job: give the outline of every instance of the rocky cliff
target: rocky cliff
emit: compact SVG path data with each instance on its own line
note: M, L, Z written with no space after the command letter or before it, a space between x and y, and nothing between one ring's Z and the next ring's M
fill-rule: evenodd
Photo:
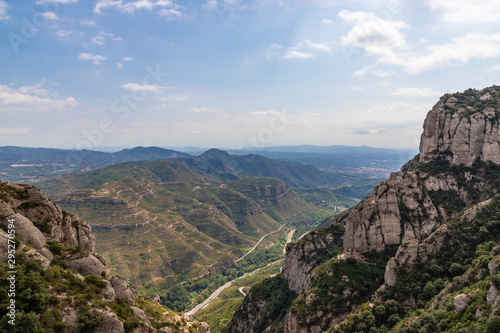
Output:
M486 164L500 164L500 130L499 126L500 106L500 88L493 88L483 91L467 91L462 94L446 95L427 113L420 145L420 155L403 167L403 172L392 175L390 179L375 187L373 197L367 200L364 205L351 210L346 222L346 232L344 238L344 250L347 255L355 255L373 250L380 251L387 245L400 244L412 239L422 240L443 223L457 214L465 207L489 198L499 190Z
M199 332L210 332L205 323L186 323L181 316L142 299L136 297L123 279L111 275L102 257L95 253L95 238L88 223L81 221L77 216L64 211L32 185L22 185L0 182L0 274L7 274L7 271L16 271L16 287L15 292L17 329L28 329L32 332L56 331L61 332L173 332L174 325L178 331L190 332L197 326ZM13 327L6 320L1 320L0 327L8 331ZM2 279L0 286L1 291L13 289ZM13 249L16 258L9 256L7 249ZM0 311L5 319L6 309L3 305Z
M439 332L458 328L450 316L460 317L473 310L472 321L459 327L475 327L471 331L499 332L500 328L497 306L499 302L500 278L497 273L498 255L496 251L489 252L500 240L500 199L497 195L500 190L500 87L492 87L480 91L472 90L443 96L427 115L420 145L420 154L403 166L402 170L374 188L373 195L344 214L332 218L330 227L307 235L297 243L288 245L282 276L289 288L299 294L293 301L283 322L283 332L318 332L328 330L334 332ZM418 316L424 308L432 312L431 319Z
M445 156L452 164L457 165L461 164L470 166L477 161L500 163L500 132L498 116L500 105L500 89L494 87L480 92L469 90L461 94L448 94L442 97L428 114L424 124L424 131L421 137L420 148L420 155L421 161L430 161L439 156Z

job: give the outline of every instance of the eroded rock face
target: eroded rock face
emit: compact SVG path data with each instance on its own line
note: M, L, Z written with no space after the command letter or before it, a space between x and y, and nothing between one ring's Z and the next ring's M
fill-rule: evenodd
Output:
M294 244L289 243L287 246L285 260L283 266L282 273L283 277L288 283L289 288L297 293L301 293L311 287L311 273L318 263L318 254L325 250L332 247L334 239L333 236L326 234L319 234L316 232L311 232L305 236L298 243Z
M114 277L111 280L111 285L112 283L115 293L116 297L125 301L131 305L134 305L135 303L134 295L132 291L128 288L126 282L120 278Z
M448 160L455 165L462 164L470 166L477 160L500 163L500 128L497 116L500 110L488 106L481 109L470 109L458 106L459 100L455 97L445 94L427 115L424 125L424 131L421 137L420 146L420 160L426 162L440 155L446 154ZM479 97L472 97L484 102L492 99L491 94L486 93Z
M375 187L373 196L365 201L363 205L351 210L345 221L345 232L343 241L344 251L347 256L354 256L374 250L381 251L389 245L395 245L415 238L422 239L426 237L443 222L438 218L440 214L437 210L425 189L425 182L434 177L425 178L418 177L412 173L402 172L398 174L393 174L390 179ZM436 189L448 189L454 180L433 181Z
M30 243L36 250L41 250L45 245L47 241L53 241L67 247L71 247L80 246L92 254L95 254L95 237L92 235L90 225L84 222L80 221L76 215L69 215L62 211L60 207L50 200L38 189L31 185L24 185L12 184L0 181L0 189L7 199L4 201L0 201L0 224L7 224L8 219L16 219L16 234L21 241Z

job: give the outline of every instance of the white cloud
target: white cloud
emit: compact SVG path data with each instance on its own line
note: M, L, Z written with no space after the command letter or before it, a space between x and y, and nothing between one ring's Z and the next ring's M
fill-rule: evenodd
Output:
M216 109L212 107L194 107L187 110L185 111L188 113L193 114L197 114L206 113L208 114L212 113L216 113L220 112Z
M340 40L342 45L349 45L364 49L368 54L383 57L390 57L394 48L403 48L407 45L404 37L400 30L409 27L404 21L392 21L379 18L375 14L368 12L352 12L347 10L343 10L337 15L346 22L355 24L354 26L346 35L341 37Z
M308 59L315 58L315 54L322 52L331 52L331 47L326 43L315 43L306 39L301 42L296 43L292 46L286 49L284 49L281 45L274 43L270 46L270 48L267 52L267 58L270 59L276 56L286 59Z
M73 34L74 34L74 31L66 30L58 30L56 33L57 36L62 37L68 37Z
M124 40L120 37L114 37L116 36L112 33L109 33L101 31L95 36L91 39L91 44L104 45L105 41L108 40L112 40L119 41Z
M57 20L60 18L55 14L57 13L51 12L43 12L42 14L46 19L51 20Z
M115 65L117 65L117 68L122 69L124 65L124 62L132 61L136 60L134 59L136 58L128 57L124 57L122 60L123 62L119 62Z
M500 33L488 34L469 33L467 35L455 38L451 43L440 45L429 46L423 55L412 55L409 57L406 55L401 55L396 59L395 63L403 66L410 73L418 73L436 67L446 65L452 65L455 63L465 64L472 59L481 59L494 58L500 55Z
M79 104L73 97L68 97L64 99L54 99L49 96L49 92L41 87L43 80L42 83L34 86L23 86L16 89L4 85L0 85L0 110L4 112L22 111L31 112L47 112L55 109L60 110L75 106Z
M155 9L160 9L159 14L165 16L166 16L170 19L181 16L182 13L179 10L180 7L175 4L172 0L137 0L133 1L117 0L99 0L96 4L94 8L94 13L102 13L103 10L109 9L113 9L127 13L133 15L136 10L147 10L151 11Z
M428 88L405 87L404 87L402 87L400 88L390 94L396 96L411 97L438 97L442 95L440 92L433 91L432 89Z
M182 12L176 9L170 8L172 9L161 9L159 12L159 14L166 17L168 21L169 20L170 20L181 17L182 16Z
M464 36L457 37L447 44L428 45L424 48L414 48L420 51L414 51L411 46L406 42L400 30L409 27L404 21L389 21L376 17L373 13L341 11L339 17L355 26L345 35L341 37L341 44L363 49L367 55L375 56L379 63L399 66L405 69L409 74L416 74L436 67L467 63L472 59L486 59L500 56L500 33L485 34L479 33L470 33Z
M323 20L322 18L321 25L329 25L333 24L333 21L330 19L328 19L324 18Z
M105 56L99 55L94 55L90 53L80 53L78 57L78 60L91 60L94 65L98 65L102 63L101 62L107 59Z
M9 6L4 0L0 0L0 20L6 20L10 18L10 17L7 13L7 9Z
M166 102L181 101L185 101L189 100L189 96L186 94L179 94L177 95L173 95L159 98L160 101L165 103Z
M382 78L397 74L393 71L386 71L379 68L375 68L374 66L367 66L353 73L353 76L359 78L363 78L369 74L374 75L377 77Z
M154 85L146 84L132 83L122 84L122 88L132 91L142 91L159 92L162 90L168 89L172 89L172 87L163 87Z
M80 22L81 25L93 26L97 26L97 23L93 21L86 19L81 21Z
M447 22L458 23L497 23L500 16L500 2L488 0L477 0L473 1L465 0L441 0L437 1L433 0L425 0L428 7L442 14L442 18Z
M314 58L314 56L313 54L309 52L305 52L294 50L288 50L283 56L283 58L287 59L291 59L295 58L302 59Z

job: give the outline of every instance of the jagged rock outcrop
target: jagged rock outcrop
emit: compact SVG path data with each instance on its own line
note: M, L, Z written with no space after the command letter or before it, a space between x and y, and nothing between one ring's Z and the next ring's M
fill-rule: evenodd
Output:
M283 277L288 283L289 288L297 293L300 293L310 288L311 284L311 271L324 259L323 255L328 249L333 247L334 243L334 237L326 231L324 232L316 231L308 234L298 243L287 243L285 260L283 264Z
M397 273L398 269L403 268L407 270L411 270L418 256L425 258L436 253L443 246L447 232L447 225L443 225L437 229L437 230L420 243L417 239L410 240L404 243L399 247L395 257L391 258L387 263L384 278L385 276L385 284L392 286L396 284L397 280Z
M363 205L351 210L346 220L346 232L344 238L344 252L352 256L373 250L380 251L389 245L400 244L414 238L421 241L443 223L460 213L461 209L491 197L499 191L484 167L478 166L471 168L474 163L500 163L500 129L499 125L500 107L497 101L500 96L500 89L491 87L491 91L475 92L443 96L428 114L424 124L424 130L421 138L420 153L416 158L405 165L400 173L391 175L390 179L375 187L373 195ZM420 166L429 162L435 163L432 167ZM474 109L468 104L475 104Z
M429 196L426 184L432 187L433 191L446 190L453 186L455 180L447 180L439 181L434 177L422 178L413 173L400 173L392 174L390 179L375 187L373 196L367 199L363 205L355 207L350 211L345 219L345 232L343 240L344 251L347 256L354 256L371 251L382 251L389 245L394 245L414 238L421 239L427 236L443 222L439 217L443 212L438 211Z
M493 92L485 92L479 95L475 94L455 96L448 94L442 97L428 114L424 124L424 131L421 137L420 148L420 155L421 161L428 162L440 155L446 155L448 160L453 164L471 165L478 160L486 162L491 161L495 163L500 163L500 128L498 118L499 109L498 94L495 89ZM474 108L470 105L478 103Z

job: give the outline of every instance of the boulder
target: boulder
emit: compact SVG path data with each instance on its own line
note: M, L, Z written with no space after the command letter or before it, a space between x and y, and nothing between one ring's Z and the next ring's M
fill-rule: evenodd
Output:
M115 293L116 297L128 303L133 306L135 304L135 300L133 292L127 286L126 282L120 278L114 277L111 280L111 285L112 283Z
M65 262L68 266L68 268L76 270L84 275L93 275L97 277L102 277L103 271L106 275L106 268L94 255L88 254L90 255L80 258L73 258L75 259L70 258L64 259Z
M461 295L457 295L454 299L454 304L455 312L456 314L462 312L466 310L470 301L470 299L468 295L464 294L459 294Z
M116 314L105 311L100 313L101 318L101 322L91 333L125 333L124 325L123 325L122 321L118 318Z

